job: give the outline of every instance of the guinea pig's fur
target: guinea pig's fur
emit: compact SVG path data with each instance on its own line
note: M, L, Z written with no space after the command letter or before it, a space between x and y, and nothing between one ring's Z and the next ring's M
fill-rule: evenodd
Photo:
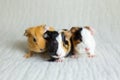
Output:
M46 25L38 25L40 26L31 27L25 30L24 36L25 35L27 37L28 45L29 52L26 54L25 55L26 58L28 58L32 56L33 52L41 53L42 52L46 51L46 41L43 37L43 35L46 31ZM52 30L55 29L51 27L47 30Z
M80 43L83 43L85 46L85 50L88 54L89 57L93 57L95 54L95 47L96 45L93 34L93 28L88 26L84 26L86 27L72 27L70 30L72 34L72 41L74 48L74 52L73 52L75 56L77 52L78 54L78 50L77 50L79 46Z
M47 47L48 53L51 57L52 58L48 61L55 61L55 60L59 62L61 62L68 54L69 56L69 54L71 50L71 43L70 39L72 35L70 31L66 30L63 30L59 32L55 31L46 31L44 35L44 37L47 41Z

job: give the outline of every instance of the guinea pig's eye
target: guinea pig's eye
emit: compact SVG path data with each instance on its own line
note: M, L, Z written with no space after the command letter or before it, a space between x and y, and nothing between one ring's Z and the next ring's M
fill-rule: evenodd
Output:
M33 38L33 41L36 42L36 40L37 39Z
M65 44L68 45L68 41L65 41Z

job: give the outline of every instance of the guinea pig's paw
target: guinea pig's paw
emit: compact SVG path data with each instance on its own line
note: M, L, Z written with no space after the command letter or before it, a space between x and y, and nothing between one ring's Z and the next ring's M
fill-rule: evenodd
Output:
M60 58L55 61L57 62L63 62L63 60L65 60Z
M79 57L79 55L77 54L75 54L71 56L71 58L75 58L74 59Z
M88 57L91 58L95 57L95 54L88 54Z
M25 58L29 58L32 57L33 54L32 53L28 53L24 55Z

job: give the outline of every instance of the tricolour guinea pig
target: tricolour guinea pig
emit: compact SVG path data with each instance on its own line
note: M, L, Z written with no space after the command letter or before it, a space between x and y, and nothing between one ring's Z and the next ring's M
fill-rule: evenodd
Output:
M52 27L46 28L46 25L38 25L40 26L31 27L27 29L26 29L24 34L28 39L27 38L28 44L29 53L28 51L27 55L26 53L24 57L28 58L32 56L33 55L33 51L34 52L40 53L46 51L46 41L43 37L43 34L47 31L45 30L50 30L51 31L55 29Z
M70 39L72 34L71 33L71 32L67 30L63 30L59 32L57 31L46 31L44 34L44 38L46 39L47 43L47 49L49 56L50 54L51 59L47 60L49 61L53 61L62 62L64 58L70 54L71 50L71 43Z
M74 48L74 52L73 52L75 56L76 56L78 52L77 48L78 49L80 43L83 43L85 46L85 50L88 54L89 57L93 57L95 54L95 47L96 45L93 34L94 34L94 31L92 27L86 26L84 27L72 27L70 30L72 34L72 41Z

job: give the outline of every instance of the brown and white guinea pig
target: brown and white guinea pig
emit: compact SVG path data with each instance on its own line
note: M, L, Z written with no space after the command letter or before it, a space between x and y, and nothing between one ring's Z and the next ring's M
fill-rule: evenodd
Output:
M46 41L43 37L43 34L47 31L45 30L50 30L51 31L55 29L52 27L48 27L47 29L46 25L38 25L40 26L31 27L25 30L24 36L25 35L27 37L28 45L29 52L27 54L26 53L24 57L28 58L32 56L33 55L33 51L34 52L40 53L46 51Z
M85 51L87 52L89 57L93 57L95 54L95 47L96 45L93 34L94 34L94 29L92 27L87 26L83 27L72 27L70 30L72 34L72 41L74 48L74 53L73 51L75 58L77 54L75 54L79 52L78 51L77 49L79 49L79 44L82 43L83 43L85 47Z
M44 33L44 37L47 41L47 47L48 55L50 55L51 59L47 60L49 61L53 61L62 62L65 57L69 56L69 55L71 51L71 43L70 39L72 35L71 32L65 29L59 32L57 31L47 31Z

